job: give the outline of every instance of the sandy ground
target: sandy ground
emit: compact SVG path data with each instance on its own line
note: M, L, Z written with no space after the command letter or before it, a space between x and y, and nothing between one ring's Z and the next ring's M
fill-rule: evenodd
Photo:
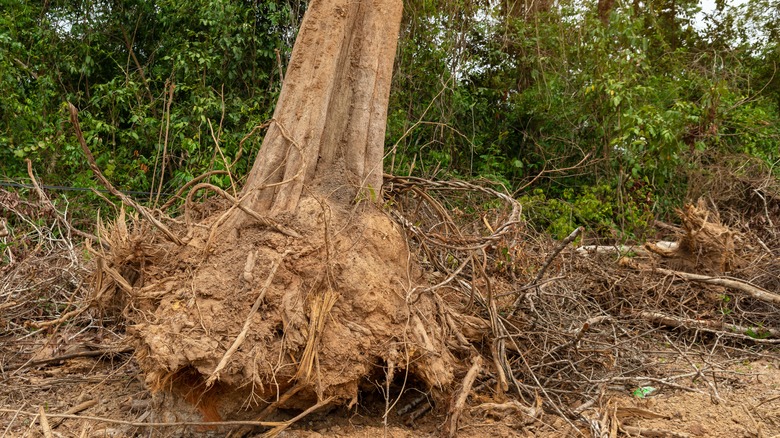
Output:
M594 436L597 428L617 419L617 436L696 437L771 437L780 435L780 365L770 353L732 361L728 367L719 369L715 375L704 373L674 380L678 388L660 385L656 392L644 399L633 397L628 389L607 391L600 402L583 411L583 419L574 422L575 427L549 412L530 420L517 412L479 409L486 397L472 395L462 418L457 437L523 437ZM138 427L132 423L162 422L170 419L156 418L153 407L160 396L153 396L146 388L130 353L122 353L111 358L79 357L28 366L14 370L13 354L5 349L0 400L0 437L32 437L45 436L38 417L39 408L44 408L52 437L171 437L198 434L210 436L228 436L227 431L206 432L199 426L167 427ZM328 437L368 438L441 436L444 419L444 408L436 407L414 421L392 409L385 426L383 422L384 402L379 392L367 393L353 409L337 408L315 412L297 422L277 436L303 438ZM669 376L694 367L706 368L702 364L680 360L669 364ZM26 348L41 351L46 339L30 339ZM82 348L53 355L63 357L86 351ZM56 415L72 413L77 417L63 419ZM408 399L404 394L397 406L405 404ZM85 409L73 413L80 404ZM262 436L259 429L252 436Z

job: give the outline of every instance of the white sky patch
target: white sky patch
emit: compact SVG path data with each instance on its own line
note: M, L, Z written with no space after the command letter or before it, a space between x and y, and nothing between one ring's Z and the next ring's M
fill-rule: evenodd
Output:
M716 4L715 0L700 0L699 4L701 11L695 15L694 20L694 24L697 29L701 30L705 28L705 20L707 15L711 15L716 12ZM742 5L748 2L748 0L727 0L727 7L734 7Z

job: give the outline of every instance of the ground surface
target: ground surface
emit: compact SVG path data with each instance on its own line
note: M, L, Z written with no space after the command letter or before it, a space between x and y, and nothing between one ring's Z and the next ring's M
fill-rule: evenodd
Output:
M54 436L71 437L137 436L164 437L186 435L187 428L141 428L119 422L143 422L164 421L152 413L153 397L146 388L130 355L126 353L109 358L81 357L28 366L14 370L9 366L18 355L4 348L5 369L0 388L0 437L29 437L44 436L35 415L43 405ZM721 360L730 366L718 370L716 379L706 373L676 380L680 388L663 387L644 400L632 397L628 388L613 388L605 394L601 408L583 411L584 417L615 416L629 432L645 429L643 436L745 437L770 437L780 435L780 363L771 355L765 354ZM384 402L378 394L367 394L359 405L349 410L342 408L311 414L278 436L285 437L347 437L354 438L438 436L444 419L441 408L436 408L412 423L392 409L387 428L383 424ZM486 397L472 394L457 436L468 437L592 436L593 431L585 421L576 422L577 431L559 417L547 414L535 420L524 420L521 415L482 410L478 406ZM97 346L98 337L77 334L71 339L72 347L53 354L52 339L31 338L26 349L41 353L28 357L60 357L82 353ZM688 373L695 366L704 368L706 364L690 363L669 351L667 371L670 376ZM80 418L59 419L55 415L66 413L79 404L90 406L77 414ZM104 334L104 346L111 342L112 335ZM407 402L404 395L397 406ZM213 436L225 436L222 431ZM58 341L67 340L63 334Z

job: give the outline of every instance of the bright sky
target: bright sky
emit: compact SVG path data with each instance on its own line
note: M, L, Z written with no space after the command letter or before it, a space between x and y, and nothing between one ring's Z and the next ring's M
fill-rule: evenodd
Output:
M701 8L701 12L696 15L695 23L694 24L697 29L702 29L703 27L702 22L704 18L704 14L708 14L712 13L715 9L715 0L699 0L699 4ZM743 5L741 4L747 3L748 0L727 0L727 3L732 6Z
M699 3L703 12L708 13L712 12L715 8L715 0L700 0ZM728 3L733 6L741 5L747 2L749 0L727 0Z

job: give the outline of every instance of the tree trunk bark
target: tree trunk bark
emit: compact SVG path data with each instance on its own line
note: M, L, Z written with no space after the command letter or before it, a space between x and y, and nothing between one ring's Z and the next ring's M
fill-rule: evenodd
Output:
M313 0L306 11L295 45L274 115L274 120L267 133L243 191L247 196L243 204L265 215L295 211L304 186L320 178L330 178L329 183L345 184L379 193L382 183L382 167L387 110L393 65L402 13L402 0Z

